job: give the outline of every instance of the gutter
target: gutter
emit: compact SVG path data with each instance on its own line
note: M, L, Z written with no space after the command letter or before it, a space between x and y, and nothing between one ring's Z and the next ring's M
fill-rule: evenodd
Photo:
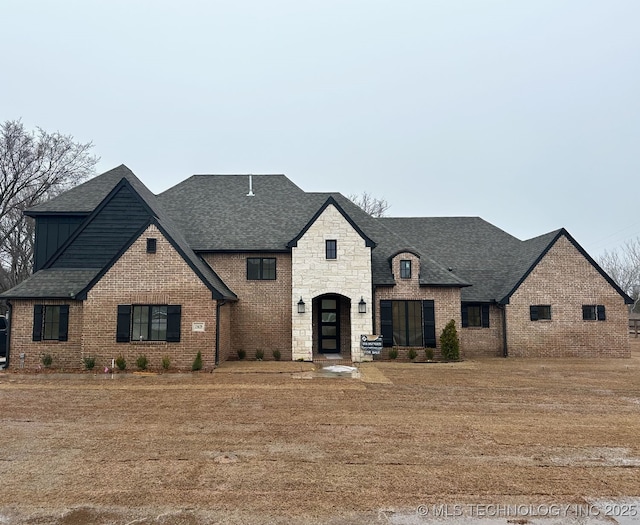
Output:
M226 299L221 301L217 301L216 308L216 328L215 347L215 351L214 355L215 355L214 363L215 367L218 367L220 362L219 350L220 338L220 315L221 307L227 303Z

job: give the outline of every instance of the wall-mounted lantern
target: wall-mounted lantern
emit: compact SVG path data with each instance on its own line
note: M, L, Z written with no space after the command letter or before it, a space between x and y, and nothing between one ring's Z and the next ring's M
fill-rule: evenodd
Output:
M358 312L361 313L366 313L367 309L366 307L366 303L361 295L361 299L358 304Z
M305 313L305 304L301 296L300 299L298 303L297 304L298 313L301 314Z

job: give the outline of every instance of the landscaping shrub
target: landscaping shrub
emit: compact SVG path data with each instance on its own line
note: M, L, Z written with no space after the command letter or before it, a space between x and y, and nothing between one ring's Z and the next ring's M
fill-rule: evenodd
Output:
M273 349L273 356L276 361L280 361L281 359L281 353L279 349L275 349L274 351Z
M198 371L202 369L203 367L203 363L201 353L199 350L192 364L192 371Z
M43 365L45 368L49 368L52 364L53 359L51 355L52 354L44 354L41 359L41 361Z
M445 360L459 360L459 340L454 320L452 319L446 325L440 337L441 349L442 355Z
M138 357L136 361L136 365L139 370L146 370L148 365L148 360L147 358L144 354L139 356Z
M417 352L414 348L410 348L412 349L409 349L408 354L409 359L412 360L416 358L417 356Z
M256 359L260 361L263 360L264 356L264 351L260 349L256 350Z
M164 356L161 361L162 367L164 370L168 370L170 367L171 362L169 357L168 356Z
M120 355L116 358L115 363L118 369L122 371L126 369L126 361L124 357L125 356Z
M395 360L398 356L398 350L395 348L393 348L389 350L389 358L393 360Z
M428 361L433 361L434 357L434 349L432 348L425 348L425 356Z
M86 369L88 370L92 370L95 366L96 361L95 357L94 357L87 356L83 358L83 363Z
M246 357L246 350L242 349L240 349L237 351L238 359L240 360L244 360Z

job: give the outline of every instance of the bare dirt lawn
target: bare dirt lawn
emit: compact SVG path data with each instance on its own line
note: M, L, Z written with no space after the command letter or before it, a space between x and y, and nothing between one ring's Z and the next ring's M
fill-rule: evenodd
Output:
M439 502L579 502L591 499L637 497L640 493L640 348L627 360L535 359L488 359L449 364L376 363L361 366L361 379L311 377L312 365L303 363L229 362L212 373L151 375L59 374L0 373L0 523L67 524L94 523L327 523L384 522L395 512L412 512L418 505Z

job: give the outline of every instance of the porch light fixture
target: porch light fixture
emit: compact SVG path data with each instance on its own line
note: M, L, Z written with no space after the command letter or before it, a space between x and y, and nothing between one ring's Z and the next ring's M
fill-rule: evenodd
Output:
M366 313L367 309L366 308L366 303L361 295L361 299L358 304L358 312L361 313Z
M301 314L305 313L305 304L301 296L300 299L298 303L297 304L298 313Z

